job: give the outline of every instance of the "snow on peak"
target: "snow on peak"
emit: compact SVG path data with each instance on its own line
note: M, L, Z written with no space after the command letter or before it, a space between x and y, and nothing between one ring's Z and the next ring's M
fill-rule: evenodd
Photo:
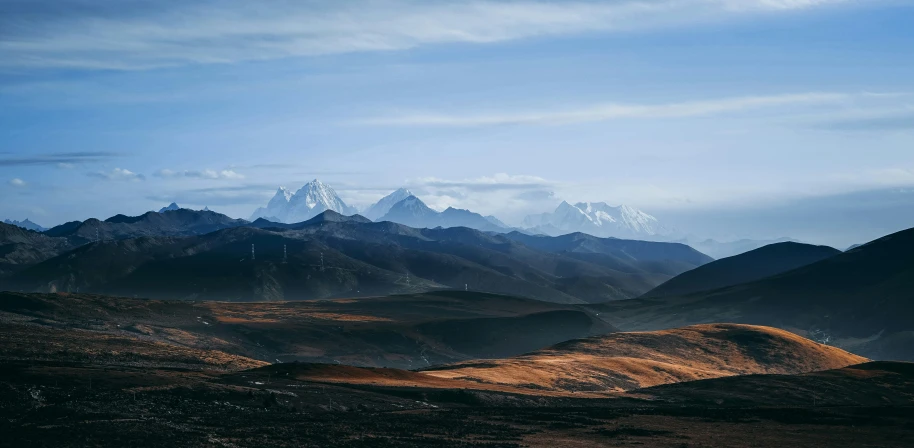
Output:
M555 234L574 232L581 232L603 237L642 238L667 233L655 217L627 205L611 206L603 202L580 202L573 205L563 201L554 212L528 216L524 221L527 228L543 230Z
M267 206L258 208L250 219L264 218L277 219L286 223L293 223L305 221L327 210L331 210L344 215L351 215L356 213L355 209L347 205L337 194L333 188L317 179L313 179L294 193L285 187L279 187Z

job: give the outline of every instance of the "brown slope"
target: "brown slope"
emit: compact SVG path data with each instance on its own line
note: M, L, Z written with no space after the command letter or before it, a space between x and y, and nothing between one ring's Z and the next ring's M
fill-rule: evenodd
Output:
M426 374L442 378L469 380L485 384L520 387L550 391L607 393L672 383L727 376L760 373L791 374L837 368L860 363L867 360L833 347L822 345L785 331L766 327L729 324L711 324L661 331L637 333L618 333L571 341L521 356L490 362L465 362L428 370Z
M438 293L307 302L275 302L243 303L167 301L89 295L0 293L0 323L5 321L66 330L87 330L97 334L140 339L194 349L216 350L263 361L337 363L365 366L412 368L479 358L498 358L516 355L565 340L610 332L615 330L585 310L576 307L507 296L459 291L443 291Z

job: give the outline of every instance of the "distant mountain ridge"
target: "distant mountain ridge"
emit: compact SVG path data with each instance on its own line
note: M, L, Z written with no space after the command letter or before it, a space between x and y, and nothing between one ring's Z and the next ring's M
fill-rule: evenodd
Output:
M284 187L280 187L266 206L258 208L251 216L251 221L261 218L276 220L283 223L289 223L302 222L312 218L324 211L329 210L345 215L352 215L357 213L356 209L346 204L339 196L333 188L315 178L303 186L293 194Z
M47 230L48 229L36 224L27 218L22 221L6 219L3 222L6 224L17 226L25 229L40 232Z
M180 205L179 207L174 201L167 206L162 208L157 212L162 213L163 213L167 211L172 211L181 209Z
M346 216L328 210L306 222L294 224L276 223L263 219L250 223L214 213L182 209L163 213L152 212L136 217L118 215L105 221L90 220L62 225L49 232L60 236L47 239L76 248L68 252L60 250L19 270L10 277L0 278L0 289L91 292L157 298L193 298L219 300L301 300L348 296L381 295L448 288L507 293L558 303L585 303L634 298L673 276L711 260L685 245L586 237L586 250L576 250L567 242L548 243L551 237L537 237L537 247L502 233L488 233L464 227L444 228L414 228L388 221L376 223L358 215ZM419 206L419 202L409 201L402 206Z
M233 218L211 211L201 211L179 208L162 212L150 212L137 216L115 215L103 221L94 218L84 221L73 221L49 229L44 234L53 237L66 238L74 246L102 240L123 239L144 236L186 236L203 234L222 229L247 225L248 221Z
M376 202L376 203L368 207L363 214L365 217L374 221L378 220L388 213L393 206L407 198L413 195L411 191L405 188L400 188Z
M471 211L450 207L442 212L438 212L430 208L416 196L410 195L392 206L386 214L377 221L390 221L416 228L432 228L441 227L445 228L464 227L485 231L506 232L510 229L497 224L490 219Z
M670 232L654 217L641 211L625 205L611 206L603 202L582 202L572 205L564 200L553 212L527 216L524 220L524 227L535 233L541 233L554 236L566 233L579 232L601 237L634 238L656 238Z
M672 239L671 242L680 242L691 246L699 251L717 259L727 258L754 250L768 245L787 242L803 243L794 239L784 237L776 239L743 239L732 241L720 241L712 239L704 239L691 236L680 239Z

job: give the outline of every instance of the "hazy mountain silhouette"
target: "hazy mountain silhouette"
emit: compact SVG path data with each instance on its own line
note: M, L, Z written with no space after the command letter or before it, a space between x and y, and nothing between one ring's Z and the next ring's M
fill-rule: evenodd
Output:
M600 307L623 330L649 330L698 323L724 321L767 325L790 329L820 341L846 348L856 353L875 359L901 359L914 360L914 238L914 229L909 229L879 239L854 249L784 273L747 283L692 294L645 298L604 305Z
M731 257L720 259L679 275L646 293L644 297L687 294L730 286L764 278L804 266L843 253L839 250L826 246L817 246L799 243L786 242L773 244Z

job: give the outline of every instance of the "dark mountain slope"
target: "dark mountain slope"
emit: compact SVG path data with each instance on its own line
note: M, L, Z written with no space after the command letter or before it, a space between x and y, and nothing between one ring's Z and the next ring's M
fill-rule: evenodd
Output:
M751 282L714 290L679 296L650 297L599 306L622 330L646 330L675 327L687 324L725 321L775 326L787 329L874 359L914 360L914 228L885 237L849 251L785 273Z
M668 253L671 258L662 259L663 243L649 243L656 253L621 250L610 245L599 246L579 257L573 252L546 252L500 235L461 227L444 229L416 229L390 222L372 223L358 217L345 217L329 212L302 223L278 226L260 219L254 225L266 228L238 227L190 237L148 237L126 240L102 240L32 267L15 276L0 281L0 288L30 291L76 291L151 297L226 300L295 300L324 298L342 295L375 295L443 288L468 289L520 295L560 303L600 302L635 297L674 275L695 267L696 253L685 246L677 245ZM255 246L255 259L251 260L251 246ZM648 262L636 258L643 252ZM608 259L593 261L587 258L602 257ZM637 242L618 243L637 246Z
M210 211L198 211L186 209L179 209L160 212L148 212L140 216L130 217L123 215L117 215L102 221L91 219L81 222L70 222L53 228L44 233L49 236L65 237L74 245L86 244L98 240L105 240L135 238L145 236L184 236L199 235L223 229L248 225L247 221L230 218L224 215Z
M67 240L48 236L34 231L25 229L15 225L0 223L0 276L20 270L30 265L50 258L72 247Z
M681 274L646 293L644 297L690 294L696 292L710 290L752 281L789 271L843 253L839 250L825 246L819 246L790 242L773 244L738 255L718 260Z

